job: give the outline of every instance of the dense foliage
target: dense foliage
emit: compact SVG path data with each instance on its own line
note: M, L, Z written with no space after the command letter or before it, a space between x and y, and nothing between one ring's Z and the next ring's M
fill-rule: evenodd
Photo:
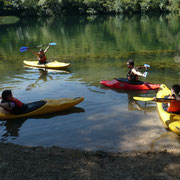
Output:
M31 15L35 16L44 15L48 16L72 14L119 14L150 13L170 13L168 12L176 13L180 13L180 0L29 0L0 0L0 15L12 14L25 15L23 16Z

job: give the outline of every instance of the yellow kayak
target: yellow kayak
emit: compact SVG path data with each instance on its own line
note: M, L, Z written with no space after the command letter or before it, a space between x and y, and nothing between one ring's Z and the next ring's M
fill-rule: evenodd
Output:
M180 114L170 113L168 112L163 108L164 104L162 103L157 103L157 106L160 117L166 128L168 128L172 131L178 135L180 135ZM160 88L156 96L158 98L164 98L164 97L169 95L172 92L165 86L167 85L162 84L160 87Z
M38 61L28 61L24 60L23 63L28 66L40 68L44 68L55 69L62 69L66 68L70 66L70 63L59 62L57 61L49 62L45 64L39 64Z
M23 114L17 114L19 115L13 114L11 113L4 110L5 109L0 108L0 119L2 120L18 118L34 116L38 115L54 113L55 112L63 111L68 109L78 104L84 100L84 98L82 97L75 97L77 98L69 99L66 98L62 99L46 99L39 101L34 102L25 104L26 106L26 107Z

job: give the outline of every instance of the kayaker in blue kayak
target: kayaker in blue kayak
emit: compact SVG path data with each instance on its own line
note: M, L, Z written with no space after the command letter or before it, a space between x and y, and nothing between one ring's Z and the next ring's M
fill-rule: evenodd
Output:
M6 111L8 111L14 114L20 114L24 111L26 107L24 103L23 103L19 100L17 98L13 97L11 90L4 90L2 93L1 100L2 98L1 104L0 102L0 107L1 107Z
M39 49L41 50L37 53L33 51L29 48L28 51L29 51L36 55L38 59L40 65L41 64L46 64L47 63L47 59L45 55L45 54L48 50L50 46L48 45L46 49L45 50L43 49Z
M148 66L150 65L144 66L134 67L134 61L132 60L128 60L127 65L129 69L129 71L127 75L128 80L134 82L139 80L139 76L145 77L147 76L147 72L143 73L143 74L139 71L137 70L142 69L146 69L151 66Z

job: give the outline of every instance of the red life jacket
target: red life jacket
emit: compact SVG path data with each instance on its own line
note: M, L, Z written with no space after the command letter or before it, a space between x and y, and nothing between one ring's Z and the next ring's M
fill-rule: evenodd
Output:
M138 75L135 75L132 71L132 69L130 69L127 75L128 80L131 81L138 81Z
M15 110L20 109L25 105L19 100L17 98L11 97L12 98L9 98L8 102L7 100L5 101L3 100L2 102L6 103L5 102L11 103L9 102L13 102L15 104L14 108L11 110L7 109L3 107L4 110L12 112Z
M39 63L45 64L47 61L47 59L45 55L39 55Z
M167 110L167 111L171 112L178 113L180 112L180 101L178 100L179 101L173 100L171 102L170 100L170 105ZM171 96L174 100L176 98L172 96Z
M20 107L20 109L23 105L23 103L21 101L14 97L11 97L9 101L7 102L14 102L16 107Z
M13 102L15 105L13 108L13 109L10 110L3 107L3 109L10 112L14 114L19 114L23 113L26 108L26 105L24 104L19 100L16 98L13 97L9 98L9 99L5 101L6 100L2 100L2 103L6 103L4 102L9 103Z

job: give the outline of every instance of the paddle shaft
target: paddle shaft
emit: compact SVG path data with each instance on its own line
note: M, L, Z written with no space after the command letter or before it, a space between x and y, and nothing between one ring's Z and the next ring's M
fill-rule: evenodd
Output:
M172 101L180 101L180 100L173 99L161 98L147 97L132 97L136 100L141 101L153 101L157 102L168 103Z
M20 52L23 52L29 49L42 47L45 46L52 45L56 45L56 43L50 43L48 44L40 45L29 48L30 47L22 47L20 48Z

